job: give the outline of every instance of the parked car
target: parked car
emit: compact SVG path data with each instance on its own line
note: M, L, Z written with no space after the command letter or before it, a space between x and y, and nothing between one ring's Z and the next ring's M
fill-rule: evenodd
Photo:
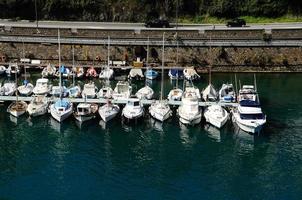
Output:
M155 20L150 20L145 23L145 27L149 27L149 28L153 27L158 28L169 28L170 26L168 20L162 19L153 19Z
M233 19L227 22L226 26L229 27L242 27L246 26L246 21L244 19L236 18L237 19Z

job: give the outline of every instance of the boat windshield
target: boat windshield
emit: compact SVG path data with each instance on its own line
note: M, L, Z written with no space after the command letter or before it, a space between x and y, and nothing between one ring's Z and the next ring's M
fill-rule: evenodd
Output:
M136 101L132 104L135 106L139 106L140 105L139 101Z
M118 88L118 93L121 93L129 91L128 90L128 86L126 85L119 85Z
M260 113L256 114L240 114L240 118L244 120L252 120L265 119L265 115L263 113Z

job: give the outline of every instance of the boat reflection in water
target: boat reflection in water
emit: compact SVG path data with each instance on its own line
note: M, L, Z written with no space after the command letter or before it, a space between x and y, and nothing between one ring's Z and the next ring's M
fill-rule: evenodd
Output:
M163 123L151 117L149 119L149 123L153 130L158 131L156 132L162 133L164 132L163 127Z
M17 125L18 123L18 118L11 115L9 115L9 118L11 122Z
M240 129L239 126L238 126L234 124L233 135L233 137L236 143L236 149L237 149L239 154L244 154L242 155L249 153L254 150L254 143L255 135L250 134Z
M204 129L207 133L208 137L219 143L221 142L221 130L215 127L210 125L211 124L205 124Z

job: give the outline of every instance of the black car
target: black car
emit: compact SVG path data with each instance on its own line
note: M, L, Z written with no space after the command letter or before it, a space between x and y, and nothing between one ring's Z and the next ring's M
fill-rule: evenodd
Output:
M169 28L170 26L168 20L160 19L156 19L154 20L150 20L145 23L145 27L147 27L152 28L150 27L159 28Z
M234 19L230 21L227 22L226 26L229 27L242 27L246 26L246 21L243 19L238 18Z

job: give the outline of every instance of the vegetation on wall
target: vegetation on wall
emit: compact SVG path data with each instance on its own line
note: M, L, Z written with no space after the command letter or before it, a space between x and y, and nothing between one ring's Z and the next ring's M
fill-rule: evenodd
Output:
M169 19L174 22L176 14L176 8L178 7L180 18L197 18L201 19L206 17L227 18L231 18L239 16L244 16L276 18L287 15L294 16L300 16L302 12L302 0L235 0L0 0L0 18L7 18L35 20L35 1L37 6L38 15L39 19L52 20L72 20L95 21L112 21L135 22L141 22L151 18L163 17Z

